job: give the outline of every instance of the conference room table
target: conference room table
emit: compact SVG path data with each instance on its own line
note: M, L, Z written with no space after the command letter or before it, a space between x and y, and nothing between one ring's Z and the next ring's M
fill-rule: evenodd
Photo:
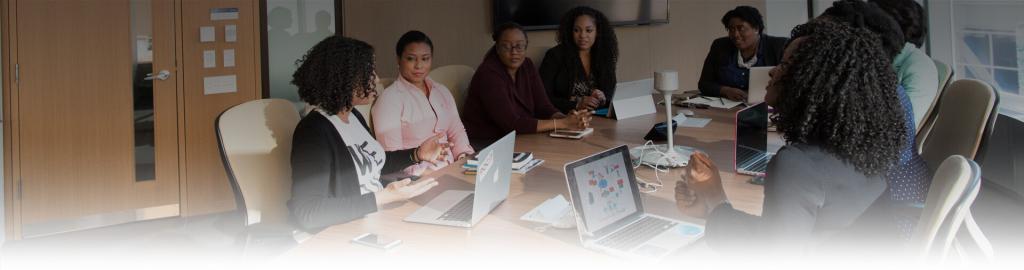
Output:
M329 227L281 256L280 260L331 261L336 259L399 262L411 263L418 258L431 262L455 260L465 262L467 257L482 261L497 259L510 264L516 260L614 262L623 259L587 249L582 246L576 229L559 229L520 219L523 215L547 200L561 194L568 200L569 196L563 165L618 145L639 146L645 143L644 136L655 123L665 121L664 107L659 105L656 113L620 120L595 116L592 121L593 134L578 140L554 138L544 134L517 134L515 152L533 152L534 157L546 162L524 174L512 174L510 192L506 201L494 209L492 213L472 228L465 228L404 222L404 218L444 191L449 189L472 190L475 175L465 175L460 162L424 176L436 178L440 185L409 201L381 206L378 212L350 222ZM735 208L753 214L760 214L763 197L763 186L748 183L750 176L736 174L733 167L735 114L742 106L731 109L691 109L697 118L710 118L711 122L702 128L677 128L674 138L675 144L693 147L708 154L718 167L729 199ZM652 168L642 166L635 171L637 176L650 182L659 177L664 185L654 193L642 193L645 212L703 225L703 220L686 216L678 210L674 197L674 188L683 168L676 168L657 174ZM676 261L711 260L720 255L709 249L702 240L663 259L662 264L672 265ZM352 243L351 239L366 233L375 233L404 242L397 247L386 251ZM770 148L779 148L780 144L776 137ZM682 108L674 107L676 113Z

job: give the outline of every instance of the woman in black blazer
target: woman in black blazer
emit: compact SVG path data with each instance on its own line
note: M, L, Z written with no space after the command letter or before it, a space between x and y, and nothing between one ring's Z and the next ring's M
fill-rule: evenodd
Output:
M702 94L708 96L719 96L734 100L745 101L749 85L749 67L768 66L775 66L779 64L787 38L775 37L764 34L765 27L762 16L756 8L748 6L739 6L725 14L721 20L728 32L728 36L716 39L712 44L704 63L698 85Z
M373 138L362 116L353 106L368 104L376 96L373 48L365 42L340 36L330 36L314 46L301 61L301 65L292 76L301 100L317 107L298 123L294 132L291 157L292 173L292 197L287 204L293 220L305 230L316 231L331 225L347 222L376 211L378 205L404 200L417 196L436 185L435 179L425 179L412 183L410 179L390 181L381 178L382 173L395 172L420 161L435 161L447 154L441 151L449 146L438 142L440 135L425 140L419 148L388 152Z
M550 101L563 113L567 114L573 110L582 111L607 107L615 92L616 80L616 68L618 53L617 38L606 17L598 11L589 7L581 6L571 10L563 16L557 35L558 45L548 50L542 63L539 71Z

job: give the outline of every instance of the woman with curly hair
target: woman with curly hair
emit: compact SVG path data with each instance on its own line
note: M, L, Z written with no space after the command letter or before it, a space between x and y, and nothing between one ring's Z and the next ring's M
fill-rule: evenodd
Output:
M749 85L750 67L771 66L776 66L781 58L786 38L770 36L764 33L765 29L764 21L760 13L756 8L748 6L740 6L729 11L722 17L721 22L728 32L728 36L714 40L704 63L698 83L698 87L703 95L724 97L732 100L745 101Z
M331 36L318 43L300 60L301 64L293 75L292 83L297 86L300 98L316 108L298 123L294 132L291 157L292 173L292 196L287 205L296 224L309 231L315 231L331 225L347 222L376 211L378 205L404 200L420 195L437 184L434 179L426 179L413 183L408 179L389 181L381 178L381 174L398 171L420 161L436 161L446 155L447 144L438 143L440 136L429 137L416 148L396 151L386 151L372 136L363 117L353 106L368 104L376 94L375 86L377 81L373 48L365 42L340 36Z
M618 45L614 30L605 15L591 7L581 6L568 11L562 18L557 34L558 45L548 50L539 71L549 98L554 105L563 113L568 113L573 110L593 110L607 107L616 87L616 66L618 58Z
M446 151L454 154L446 156L444 160L436 163L424 162L408 167L404 171L409 174L420 175L432 170L436 170L474 153L469 141L463 124L459 116L455 100L448 88L428 77L432 65L433 53L433 43L427 35L420 31L409 31L401 36L395 48L400 76L382 92L371 112L376 137L387 151L415 148L426 139L437 134L443 134L442 140L452 143L452 148Z
M923 44L927 31L925 13L923 7L914 0L870 0L869 2L875 4L890 16L898 23L906 41L901 50L894 60L894 67L897 71L900 85L904 87L912 105L914 122L916 123L915 130L919 130L922 125L923 120L938 95L939 86L938 72L932 59L920 48Z
M675 187L677 204L687 214L700 217L707 216L707 242L714 248L762 247L771 252L794 251L798 253L811 251L818 247L835 245L873 205L886 189L885 175L896 161L908 135L903 126L903 111L895 90L897 80L879 36L867 29L841 21L815 20L794 29L792 42L785 48L782 63L772 70L766 101L777 109L773 119L787 144L773 158L768 166L764 192L763 212L760 217L735 210L727 199L716 167L704 153L694 154L683 178Z
M886 193L887 200L902 238L909 240L924 204L931 182L931 176L927 164L914 149L914 145L916 134L915 109L909 94L909 89L902 84L898 84L895 88L903 110L903 122L901 126L909 134L905 140L898 160L887 173L888 189ZM840 21L852 24L861 23L870 30L883 38L882 48L887 52L886 59L891 61L898 60L904 45L904 35L898 23L875 4L856 0L844 0L836 2L821 15L820 19Z

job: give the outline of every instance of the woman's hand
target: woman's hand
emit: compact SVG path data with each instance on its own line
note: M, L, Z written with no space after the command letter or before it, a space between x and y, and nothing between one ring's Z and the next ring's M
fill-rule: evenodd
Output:
M736 88L732 87L723 86L720 91L721 96L731 100L738 101L746 101L747 97L747 93L741 89Z
M407 200L422 194L423 193L437 185L435 178L426 178L413 183L411 179L407 178L402 180L393 182L380 191L375 194L377 201L379 205L400 201Z
M592 95L592 96L579 97L577 100L577 104L575 110L581 111L586 110L593 110L600 106L601 102L600 100Z
M574 130L582 130L588 128L590 122L592 118L590 111L577 111L575 110L570 112L567 116L561 119L555 120L561 122L557 127L567 129Z
M601 90L597 89L593 89L591 95L591 97L597 98L600 104L602 105L606 103L607 101L606 95Z
M446 135L442 133L439 133L427 139L421 144L416 153L419 160L428 162L435 164L439 161L443 161L448 154L448 152L452 144L448 143L441 143L440 140Z
M718 169L706 154L697 152L691 155L688 166L684 169L683 180L677 181L675 191L676 202L681 212L689 216L700 218L705 218L716 207L726 201L726 196Z

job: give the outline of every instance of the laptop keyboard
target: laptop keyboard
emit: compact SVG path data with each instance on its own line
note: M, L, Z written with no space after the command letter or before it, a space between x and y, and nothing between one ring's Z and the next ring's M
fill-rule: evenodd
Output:
M471 194L460 201L447 211L437 218L437 220L448 221L465 222L469 222L472 211L473 202L475 194Z
M766 172L767 166L770 156L763 152L744 147L739 147L737 150L737 160L739 163L737 167L741 170L751 172L761 173Z
M598 241L598 244L607 247L618 250L628 251L651 239L665 231L675 226L677 222L650 216L647 216L634 223Z

